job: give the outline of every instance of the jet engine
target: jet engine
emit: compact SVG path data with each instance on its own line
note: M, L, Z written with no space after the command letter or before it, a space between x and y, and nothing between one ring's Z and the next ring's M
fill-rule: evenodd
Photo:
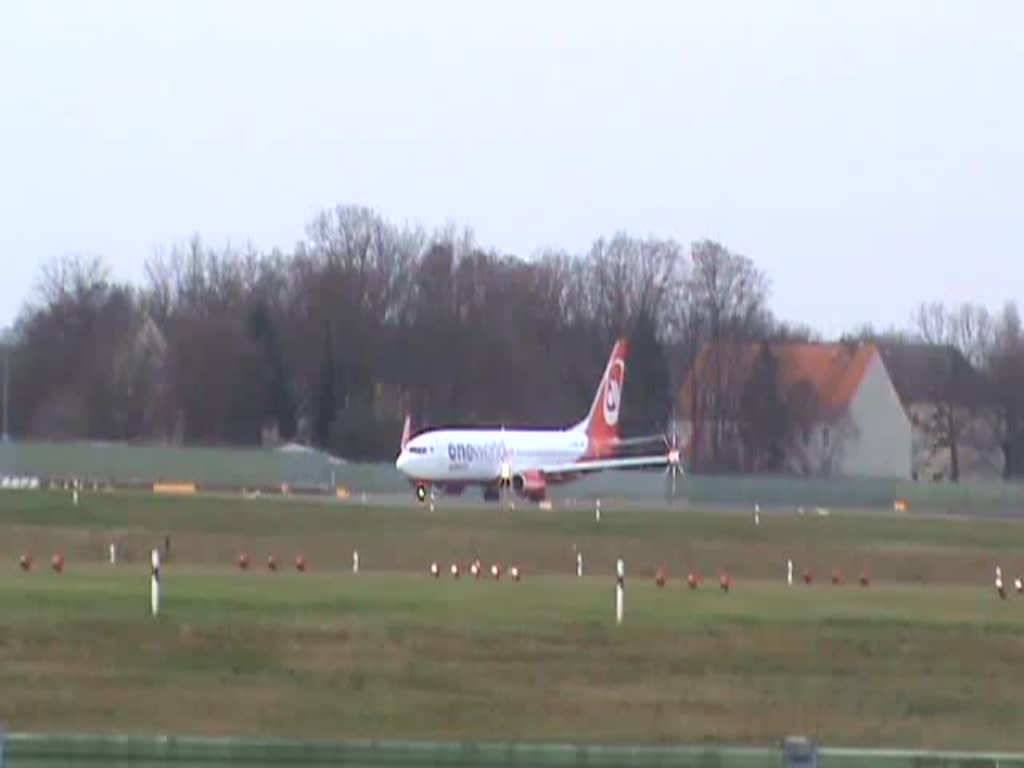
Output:
M546 485L543 473L535 470L532 470L514 475L512 479L512 486L514 491L521 496L534 500L541 500L545 498L546 494Z

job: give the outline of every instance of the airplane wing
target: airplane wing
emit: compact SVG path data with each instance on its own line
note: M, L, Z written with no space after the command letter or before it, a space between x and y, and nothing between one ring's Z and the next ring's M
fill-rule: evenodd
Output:
M663 467L678 463L678 457L673 458L670 454L660 456L650 456L584 460L575 462L537 467L536 469L546 475L566 475L608 470L649 467Z
M655 434L651 435L631 437L627 438L618 438L612 441L616 447L651 445L661 443L665 443L667 440L666 436L661 434Z

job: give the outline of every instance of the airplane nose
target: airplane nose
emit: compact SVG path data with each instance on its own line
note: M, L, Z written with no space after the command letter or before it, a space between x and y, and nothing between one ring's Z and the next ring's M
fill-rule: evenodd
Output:
M395 465L399 471L404 473L405 469L408 464L409 458L408 452L402 451L396 460Z

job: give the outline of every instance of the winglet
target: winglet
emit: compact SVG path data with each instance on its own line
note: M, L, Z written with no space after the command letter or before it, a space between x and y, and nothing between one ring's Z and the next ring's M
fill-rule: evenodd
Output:
M400 449L404 451L411 437L411 418L409 414L407 414L404 422L400 445Z

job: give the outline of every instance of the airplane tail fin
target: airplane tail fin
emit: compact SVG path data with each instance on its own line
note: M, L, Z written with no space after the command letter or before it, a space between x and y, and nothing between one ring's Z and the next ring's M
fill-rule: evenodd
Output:
M404 451L411 437L411 415L406 414L404 422L400 445L400 449Z
M619 418L622 392L625 376L625 363L628 350L628 342L624 337L615 343L587 418L574 428L586 432L588 440L588 457L595 458L607 456L613 452L619 439Z

